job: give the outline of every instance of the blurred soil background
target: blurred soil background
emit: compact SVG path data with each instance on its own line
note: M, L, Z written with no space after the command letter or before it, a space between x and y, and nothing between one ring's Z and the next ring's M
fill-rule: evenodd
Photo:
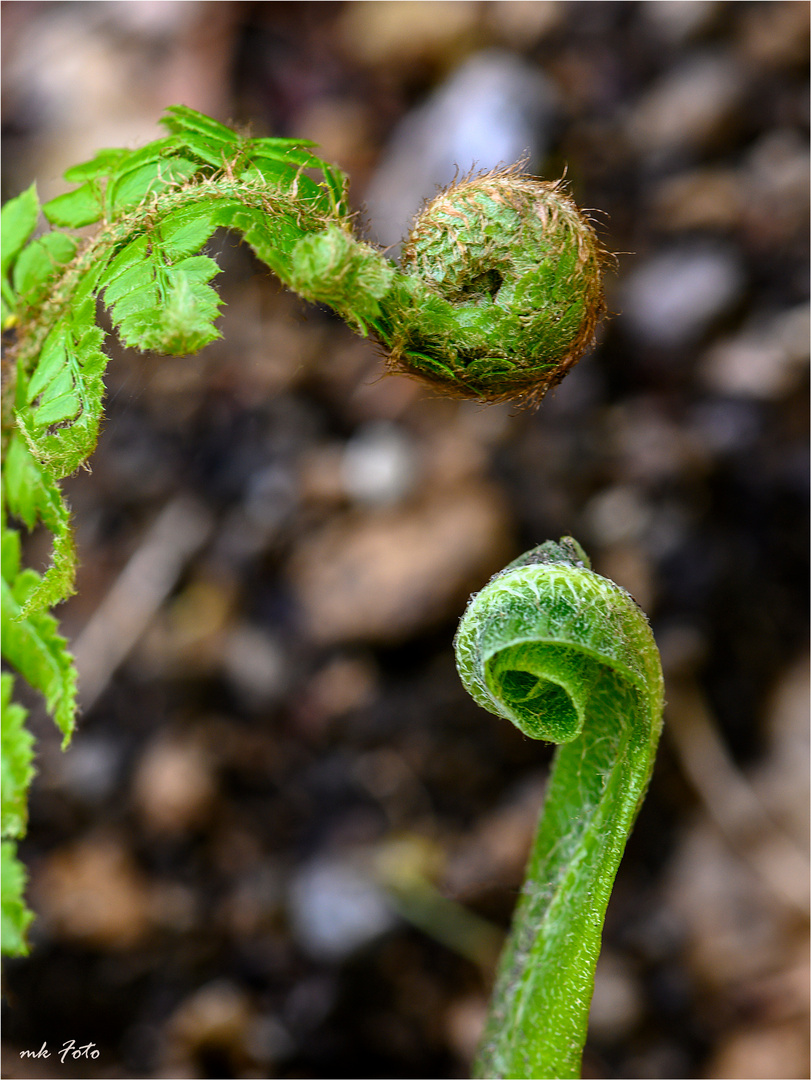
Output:
M808 1078L808 6L805 2L484 2L210 3L142 2L3 3L3 198L37 180L43 200L67 188L60 173L104 146L137 145L157 136L164 107L180 102L266 135L309 137L352 177L351 196L369 236L395 246L413 210L459 171L527 158L533 173L566 179L619 261L607 284L611 312L596 348L535 411L446 400L401 377L383 377L377 347L283 289L232 235L217 235L224 337L193 359L164 359L111 347L106 422L92 469L66 481L82 555L77 594L60 612L79 659L84 710L68 754L40 710L32 717L39 741L29 834L22 846L36 915L30 958L5 964L4 1077L467 1077L500 941L514 903L551 753L472 704L456 678L451 643L467 595L524 548L569 533L648 611L664 658L668 704L659 762L610 904L583 1071L588 1078ZM97 1060L60 1063L54 1051L67 1040L98 1045ZM32 535L27 555L35 566L47 560L47 539ZM50 1060L19 1058L48 1041Z

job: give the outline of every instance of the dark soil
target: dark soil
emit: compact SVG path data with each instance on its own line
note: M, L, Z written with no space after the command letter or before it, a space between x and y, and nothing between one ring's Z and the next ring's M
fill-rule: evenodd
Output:
M353 202L386 244L386 202L417 205L443 181L443 154L463 172L514 135L537 175L568 177L573 198L594 211L604 246L621 254L607 284L610 311L596 347L535 412L449 401L401 377L384 377L376 347L282 289L231 235L217 236L224 337L193 359L161 359L112 347L106 421L92 470L66 481L82 557L77 596L60 609L64 631L75 643L87 707L68 753L35 702L38 766L23 857L31 872L32 955L5 964L4 1077L467 1077L493 972L493 933L508 926L551 754L467 699L455 672L451 643L467 595L524 548L570 533L648 612L663 654L668 700L666 731L651 788L621 868L607 922L583 1073L589 1077L807 1077L808 115L807 3L4 3L4 198L39 178L42 198L59 192L61 171L103 146L147 141L163 108L179 101L263 134L309 136L351 176ZM133 558L170 569L170 585L118 667L98 665L98 642L133 612L133 592L107 596ZM479 917L453 948L442 937L443 897ZM432 899L419 926L396 899L426 890ZM491 73L440 106L472 62ZM67 1040L99 1050L98 1058L58 1058ZM32 536L28 556L35 566L47 558L47 540Z

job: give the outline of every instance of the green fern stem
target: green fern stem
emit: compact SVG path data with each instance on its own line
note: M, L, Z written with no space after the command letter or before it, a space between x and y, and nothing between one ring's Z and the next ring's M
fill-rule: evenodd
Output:
M319 228L322 218L308 212L309 206L306 200L296 201L271 192L266 183L239 181L229 176L204 175L197 181L181 185L158 196L149 197L124 216L103 224L97 233L85 241L74 258L53 281L53 293L42 303L28 306L24 302L16 324L20 327L17 343L12 352L17 372L28 375L38 359L44 342L56 322L69 310L75 299L77 288L89 273L106 262L111 254L138 238L155 232L162 220L178 210L228 200L262 212L270 218L285 218L288 225L298 229L300 238Z
M273 244L273 233L255 241L255 251L283 281L290 283L292 261L284 256L298 241L322 229L325 219L323 209L314 207L305 199L300 200L270 191L265 183L239 181L227 176L204 176L198 181L185 184L140 204L124 216L103 225L96 234L81 246L76 256L53 281L50 294L44 302L29 306L23 302L16 322L18 338L8 355L8 381L4 386L4 398L13 394L16 422L25 429L28 383L42 355L43 346L56 326L82 304L95 304L96 294L104 295L103 270L116 254L138 239L159 234L161 223L179 212L187 211L205 220L205 208L213 228L222 220L227 224L242 210L258 212L277 234L283 230L284 238ZM145 333L131 344L175 355L195 351L202 344L193 338L194 327L190 328L189 340L185 340L182 329L178 340L173 342L166 328L159 325L153 341ZM73 471L77 463L71 459L65 468L58 468L57 476ZM47 459L35 442L32 446L35 456ZM4 439L8 439L12 426L4 424ZM209 339L220 336L212 329Z
M213 225L242 229L255 252L283 282L307 300L329 304L355 331L376 336L387 351L389 368L426 380L448 394L485 400L537 400L566 373L593 341L595 326L604 309L600 268L605 258L591 226L557 184L540 182L511 170L475 177L440 194L419 217L403 251L404 274L374 248L355 237L346 204L335 200L327 209L324 200L290 191L290 181L275 192L264 177L248 180L208 169L149 198L104 224L52 281L48 298L29 307L21 297L17 345L12 349L4 397L6 418L11 395L18 420L26 415L26 386L52 329L77 304L89 304L106 291L105 265L140 237L159 236L162 222L188 214ZM175 355L196 350L202 342L196 334L159 326L153 333L124 334L125 343ZM29 431L28 439L35 456L48 458ZM61 476L77 467L71 454L59 469Z
M647 788L662 722L663 686L658 653L646 617L624 589L590 571L588 559L575 541L565 537L559 544L548 542L512 563L472 599L456 639L457 662L462 680L476 701L491 712L511 720L528 736L560 743L512 927L500 964L490 1012L476 1066L476 1076L492 1078L566 1078L579 1076L605 912L624 848Z

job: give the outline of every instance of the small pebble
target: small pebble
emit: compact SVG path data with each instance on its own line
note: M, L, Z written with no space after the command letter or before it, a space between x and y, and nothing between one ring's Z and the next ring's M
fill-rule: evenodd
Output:
M664 250L652 256L635 268L624 283L623 312L625 327L644 344L657 345L667 348L679 348L697 340L712 321L728 309L740 297L744 284L744 274L738 255L730 247L702 242Z
M493 49L475 54L454 70L421 107L408 114L398 125L364 196L372 238L382 245L398 245L422 203L434 197L437 191L473 167L477 170L512 164L527 155L534 162L546 152L547 134L558 107L555 90L540 70L509 52ZM437 140L436 131L443 132L442 138Z
M416 454L412 441L402 427L386 421L378 421L363 425L348 442L343 455L342 470L344 485L351 498L369 506L388 506L397 504L413 489L418 473Z
M385 895L367 878L346 863L330 859L324 859L309 864L301 869L293 879L290 887L289 908L295 932L302 947L317 959L339 961L387 931L395 924L395 917Z

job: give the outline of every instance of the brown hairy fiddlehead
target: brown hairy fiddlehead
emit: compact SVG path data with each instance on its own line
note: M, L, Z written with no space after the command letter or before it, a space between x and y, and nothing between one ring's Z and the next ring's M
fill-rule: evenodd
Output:
M452 395L491 401L512 399L536 401L557 383L593 343L596 326L605 309L601 272L607 257L590 222L563 189L562 183L538 180L513 168L465 178L439 194L418 216L402 251L402 271L381 304L384 313L377 330L390 351L389 367L418 376Z

